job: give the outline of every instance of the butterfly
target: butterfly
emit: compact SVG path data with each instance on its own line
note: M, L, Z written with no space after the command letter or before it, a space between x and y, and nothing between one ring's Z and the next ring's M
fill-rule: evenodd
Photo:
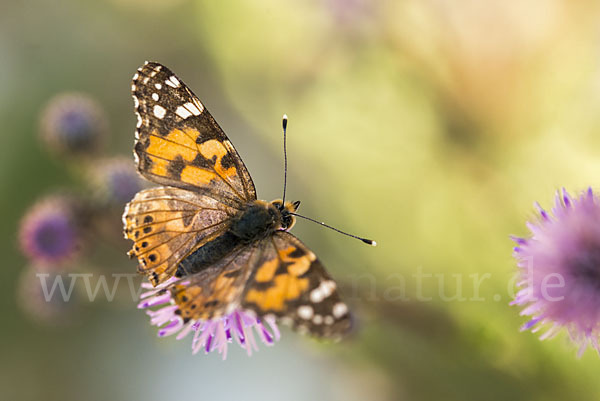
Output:
M232 143L196 95L168 68L156 62L148 62L134 74L131 88L137 120L135 135L134 156L138 170L144 177L160 186L140 191L126 206L123 216L124 235L135 243L128 255L138 259L138 272L144 274L154 286L168 282L166 287L177 307L176 314L180 315L184 322L215 319L227 314L238 308L255 313L259 318L273 316L299 330L321 337L339 337L351 328L351 319L348 307L339 296L336 283L328 274L315 254L289 231L295 223L295 214L300 202L266 201L257 199L255 186L247 169Z

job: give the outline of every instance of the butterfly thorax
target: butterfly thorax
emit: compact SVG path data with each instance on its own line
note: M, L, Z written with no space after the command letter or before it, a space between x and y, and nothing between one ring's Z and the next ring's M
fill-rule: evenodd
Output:
M271 202L267 202L260 200L256 200L248 204L233 217L228 230L202 245L180 262L175 275L178 277L182 277L199 272L209 267L229 254L239 248L261 240L273 234L273 231L288 230L295 224L295 217L291 214L297 210L300 202L288 202L284 205L281 200L275 200Z
M295 217L291 214L297 210L299 202L287 202L284 206L282 200L275 200L269 203L259 200L255 200L244 209L233 219L230 230L233 234L243 242L247 243L259 240L269 235L278 230L289 230L293 225L295 221Z

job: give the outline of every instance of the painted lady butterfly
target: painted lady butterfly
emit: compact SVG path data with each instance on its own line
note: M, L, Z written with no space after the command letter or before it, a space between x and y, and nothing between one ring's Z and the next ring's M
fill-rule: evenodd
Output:
M350 311L338 294L336 285L315 255L298 239L288 232L293 227L299 202L266 201L258 200L253 182L242 160L232 144L206 108L184 83L163 65L151 61L140 68L133 78L132 90L137 120L134 154L139 172L146 178L162 186L140 191L126 207L123 217L125 236L135 242L129 255L139 260L138 270L155 286L173 277L182 279L169 284L167 288L177 305L177 313L185 321L218 318L238 308L253 311L259 317L272 315L300 330L320 337L339 337L351 327Z

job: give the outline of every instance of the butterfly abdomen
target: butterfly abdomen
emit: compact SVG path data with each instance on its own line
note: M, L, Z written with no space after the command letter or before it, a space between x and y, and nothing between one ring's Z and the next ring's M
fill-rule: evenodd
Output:
M237 247L241 244L238 238L230 231L226 232L201 246L181 261L178 266L175 275L177 277L183 277L197 273L211 266L222 259L233 251Z

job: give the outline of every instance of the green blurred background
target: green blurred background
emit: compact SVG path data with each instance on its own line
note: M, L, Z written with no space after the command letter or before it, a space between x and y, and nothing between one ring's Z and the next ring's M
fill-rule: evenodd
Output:
M318 399L361 400L599 400L598 354L588 350L580 360L565 334L541 343L534 334L518 332L524 319L510 303L515 269L508 234L526 235L525 220L532 217L533 200L549 207L554 190L563 186L575 192L596 184L600 166L600 5L596 2L546 1L350 0L161 1L157 0L35 1L0 3L0 118L2 122L0 161L2 279L0 283L2 326L0 337L0 393L5 400L73 400L192 399L295 400ZM72 167L45 151L38 140L40 111L53 95L67 91L86 92L102 105L110 119L110 154L131 155L135 122L129 89L132 74L147 59L169 66L196 92L230 137L251 171L261 199L279 198L282 189L281 114L288 113L289 197L302 200L302 213L379 242L375 249L301 220L293 230L321 257L334 277L343 284L346 298L358 314L358 329L350 339L334 345L319 343L284 329L281 342L250 357L235 346L224 363L217 354L191 356L190 340L159 339L145 316L125 294L113 302L85 302L68 325L41 325L21 310L15 288L27 262L18 250L16 232L21 216L36 199L55 188L78 187ZM120 251L104 262L109 271L134 272L135 266ZM472 277L484 278L477 295ZM422 287L414 275L422 272Z

